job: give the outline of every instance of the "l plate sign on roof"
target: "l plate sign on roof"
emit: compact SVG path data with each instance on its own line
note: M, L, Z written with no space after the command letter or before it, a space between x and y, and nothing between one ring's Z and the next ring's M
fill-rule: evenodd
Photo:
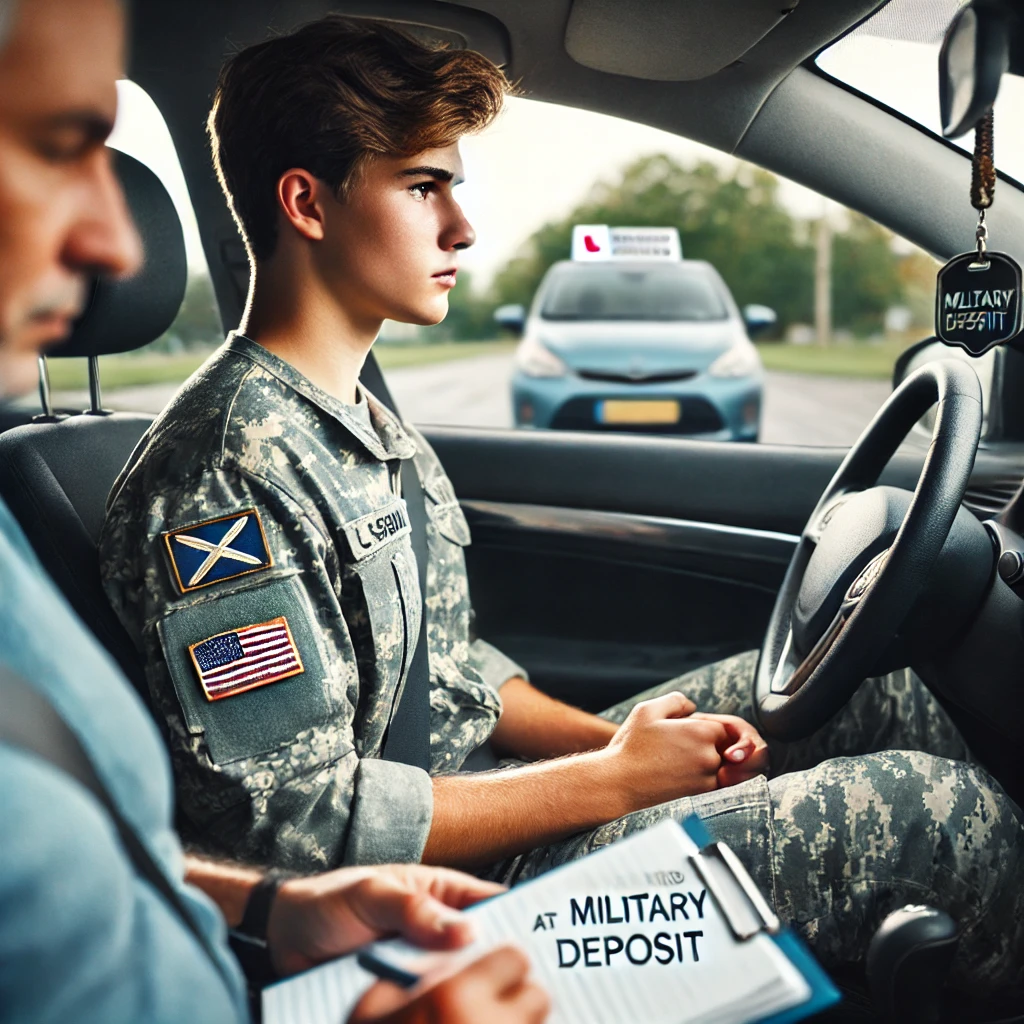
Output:
M628 259L677 261L683 258L678 230L673 227L610 227L606 225L574 225L572 245L572 260L580 261L624 260Z

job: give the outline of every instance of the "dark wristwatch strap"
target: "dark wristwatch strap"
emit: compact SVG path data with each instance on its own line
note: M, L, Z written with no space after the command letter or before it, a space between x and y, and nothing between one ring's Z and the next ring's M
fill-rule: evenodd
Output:
M291 875L271 869L251 890L241 921L234 931L250 939L265 943L267 939L267 931L270 914L279 888Z

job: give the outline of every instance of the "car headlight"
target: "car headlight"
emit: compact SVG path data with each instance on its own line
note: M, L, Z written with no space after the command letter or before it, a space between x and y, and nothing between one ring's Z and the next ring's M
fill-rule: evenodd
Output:
M760 357L755 347L748 342L743 341L735 344L727 350L712 363L708 370L710 376L721 378L737 378L751 376L760 371L761 367Z
M567 372L566 364L538 340L529 336L520 343L516 353L516 362L520 370L529 377L555 378L564 376Z

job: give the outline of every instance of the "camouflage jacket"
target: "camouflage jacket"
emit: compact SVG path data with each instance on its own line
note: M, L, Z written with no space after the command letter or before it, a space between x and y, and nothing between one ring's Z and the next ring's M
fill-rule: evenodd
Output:
M431 825L432 791L428 775L418 768L381 759L382 743L419 635L422 600L400 483L401 460L413 458L426 495L428 523L427 612L430 675L431 773L454 771L493 730L501 707L496 689L523 669L485 642L470 639L470 604L463 549L470 541L469 529L450 482L428 443L363 390L359 406L344 405L319 389L288 364L244 336L233 336L185 385L147 433L112 489L100 545L101 572L112 605L144 657L152 706L168 732L185 837L206 849L292 869L316 870L340 865L419 860Z

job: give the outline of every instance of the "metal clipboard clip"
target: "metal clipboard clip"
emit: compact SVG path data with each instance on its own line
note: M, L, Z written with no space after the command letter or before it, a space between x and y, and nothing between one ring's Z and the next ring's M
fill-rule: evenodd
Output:
M740 861L728 846L721 842L712 842L702 848L698 854L689 858L692 866L724 916L737 941L746 941L762 931L775 936L782 930L782 924L754 883Z

